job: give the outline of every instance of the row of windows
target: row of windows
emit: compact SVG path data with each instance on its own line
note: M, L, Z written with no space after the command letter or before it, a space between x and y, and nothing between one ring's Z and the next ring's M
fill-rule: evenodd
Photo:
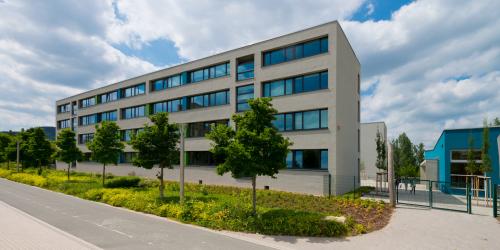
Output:
M311 41L290 46L266 52L263 53L263 64L264 66L282 63L319 54L328 52L328 36L323 38L317 39Z
M230 95L229 90L224 90L226 91L215 92L213 93L194 96L188 97L188 109L193 109L213 106L217 106L222 105L229 104L230 100Z
M104 103L111 102L117 100L118 100L119 96L118 93L120 92L116 91L112 91L114 92L111 92L103 94L100 95L100 103Z
M114 111L110 111L101 113L83 116L79 116L79 124L82 126L90 125L93 124L98 123L102 121L117 121L118 117L117 116L117 112L115 109Z
M81 108L85 108L91 106L96 105L96 99L95 97L92 97L88 98L80 100L80 106Z
M170 76L168 77L163 79L159 79L154 81L152 87L152 91L156 91L164 89L171 88L183 85L187 83L187 82L181 73L177 75Z
M120 133L121 140L127 142L131 141L132 135L134 134L136 135L145 130L143 128L139 128L137 129L131 129L121 130Z
M237 88L237 95L236 100L237 104L236 108L237 112L241 112L250 109L248 102L248 100L254 98L254 86L253 84L251 85L243 86Z
M97 115L98 114L91 114L93 115L88 115L79 117L80 121L79 122L80 126L84 126L94 124L98 122Z
M189 82L193 82L192 83L201 81L213 78L216 78L228 75L230 74L230 65L228 61L227 63L225 63L197 70L189 72L190 80Z
M68 104L65 104L57 106L57 112L59 113L63 113L70 112L71 108L71 104L70 103L66 103Z
M145 108L147 106L143 105L141 106L139 106L122 109L122 119L130 119L134 118L143 117L146 115Z
M290 78L268 82L263 83L263 96L268 97L280 96L313 91L321 89L328 89L328 72L326 71L324 72L311 74Z
M190 137L203 137L209 132L210 132L212 125L222 124L227 125L229 125L229 120L225 119L226 120L220 120L203 122L189 123L188 126L187 136Z
M137 96L138 95L145 94L145 83L143 83L138 85L126 88L122 90L122 97L126 98L127 97Z
M276 119L273 121L273 125L280 131L308 130L313 129L321 129L328 128L328 109L322 109L320 110L316 110L296 112L291 113L277 114L275 116Z
M117 112L116 110L114 111L104 112L100 114L100 121L116 121L118 117L117 116Z
M293 150L289 152L286 158L286 162L287 168L292 169L328 169L328 150Z
M86 144L88 142L92 141L94 137L94 133L89 133L87 134L80 134L78 140L79 144Z
M67 120L61 120L56 123L58 123L57 125L58 129L70 128L71 126L71 124L70 119L65 119Z
M164 102L154 103L153 106L153 112L154 114L162 112L170 112L168 113L182 111L183 109L182 99L175 99L173 100L166 101Z
M239 63L237 67L237 80L240 81L254 78L254 62L252 59L251 61L247 61Z

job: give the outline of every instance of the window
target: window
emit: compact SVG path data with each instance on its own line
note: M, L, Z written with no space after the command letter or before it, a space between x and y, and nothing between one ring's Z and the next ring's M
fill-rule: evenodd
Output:
M188 163L189 165L208 166L215 166L217 163L212 153L208 151L188 151L187 154L188 159Z
M59 105L57 108L57 112L59 113L63 113L70 112L71 107L70 103L66 103L68 104Z
M229 90L225 90L225 91L216 92L212 93L194 96L188 97L188 109L194 109L204 107L216 106L221 105L229 104Z
M318 110L304 111L282 114L276 114L275 117L276 118L273 122L273 125L280 131L308 130L311 129L324 129L328 128L328 111L329 110L325 109Z
M229 125L229 120L217 120L215 121L199 122L193 123L189 123L188 126L188 132L187 136L190 137L204 137L211 129L212 125L222 124L225 125Z
M120 153L120 160L119 158L120 163L132 163L137 156L137 153L135 152L122 152L124 153Z
M292 169L328 169L328 150L322 149L314 149L310 150L292 150L287 156L285 161L286 161L287 168Z
M114 91L112 92L106 93L101 95L100 98L100 103L105 103L114 101L118 100L118 91Z
M77 114L78 106L76 100L74 103L73 101L72 108L72 115L76 115Z
M116 121L117 119L117 112L116 110L114 111L105 112L101 113L101 117L100 121Z
M230 71L229 62L228 62L221 64L196 70L188 72L189 78L190 76L190 80L189 82L193 83L214 78L230 75Z
M97 119L97 114L91 114L93 115L88 115L79 117L80 119L79 125L80 124L82 126L90 125L94 124L98 122Z
M57 122L58 128L59 129L70 128L71 126L70 119L65 119L67 120L61 120Z
M254 78L254 62L252 59L251 61L247 61L239 63L237 67L237 80L240 81Z
M297 77L289 78L282 80L277 80L263 83L263 97L271 97L278 96L296 94L294 93L308 92L328 88L328 73L326 70L325 72L315 73Z
M122 118L125 119L130 119L134 118L143 117L145 116L145 107L144 105L142 106L133 107L122 109Z
M143 128L139 128L137 129L131 129L121 130L120 132L120 136L122 141L129 142L131 139L133 134L135 134L136 135L145 130Z
M294 60L319 54L328 52L328 36L323 38L317 39L295 45L290 46L283 48L277 49L263 53L263 65L266 66Z
M93 133L90 133L86 134L80 134L78 139L79 144L86 144L88 142L92 141L94 137L94 134Z
M127 87L129 88L122 89L122 96L126 98L127 97L137 96L138 95L145 94L145 83L144 83L131 87Z
M96 103L96 99L95 97L92 97L88 98L80 100L80 107L83 108L84 108L95 105Z
M237 95L236 99L237 105L237 112L245 111L246 110L250 109L248 102L248 100L254 98L254 86L253 84L251 85L243 86L237 88Z
M182 104L182 99L173 99L175 100L164 101L166 102L161 102L153 104L153 114L159 113L162 112L176 112L184 110L184 106Z

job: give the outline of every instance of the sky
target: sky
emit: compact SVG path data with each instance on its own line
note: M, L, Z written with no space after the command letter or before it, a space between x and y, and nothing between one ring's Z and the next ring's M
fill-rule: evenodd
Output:
M42 1L0 0L0 130L15 130L34 126L55 125L55 101L62 98L139 75L246 45L334 20L339 21L360 60L362 68L361 122L386 121L390 139L405 131L414 143L423 142L427 148L432 147L443 129L451 128L480 127L484 118L500 117L500 0L467 1L463 0L349 0L273 0L185 0L181 1L165 0L122 1L110 0L62 0Z

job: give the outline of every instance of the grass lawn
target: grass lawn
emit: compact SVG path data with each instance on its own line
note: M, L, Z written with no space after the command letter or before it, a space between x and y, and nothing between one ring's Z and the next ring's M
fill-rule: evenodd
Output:
M71 176L71 181L67 181L66 172L55 170L44 170L41 176L37 174L35 169L26 169L23 174L0 167L0 177L19 182L83 198L133 210L148 213L214 229L257 233L271 235L320 236L330 237L352 235L370 232L384 227L389 221L392 211L388 205L382 202L357 198L350 194L343 196L329 197L323 197L268 190L257 190L257 215L252 217L251 200L251 189L234 187L192 184L187 184L185 189L186 201L184 205L179 205L179 184L175 182L166 182L165 199L159 199L158 181L136 177L121 177L107 176L107 187L102 187L100 175L74 172ZM345 216L345 223L325 219L326 216Z

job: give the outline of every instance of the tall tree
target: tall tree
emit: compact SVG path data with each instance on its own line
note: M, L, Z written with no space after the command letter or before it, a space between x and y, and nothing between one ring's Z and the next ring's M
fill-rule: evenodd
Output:
M376 137L376 149L377 153L376 166L379 170L386 170L387 168L387 160L386 162L387 153L386 142L384 138L383 139L379 130L377 130Z
M43 129L39 128L34 128L27 141L27 151L26 153L32 161L34 161L36 166L38 167L38 174L42 174L42 166L49 163L53 154L54 150L51 144L47 139Z
M102 173L102 185L104 186L105 183L106 165L111 164L117 164L119 157L120 153L122 153L124 148L124 144L120 141L119 126L115 122L109 121L103 121L100 126L96 124L96 129L93 140L89 142L87 142L87 146L91 152L91 158L95 161L103 164Z
M10 166L10 161L8 157L8 148L13 139L11 135L4 133L0 133L0 162L7 162L7 167L9 170Z
M493 118L495 119L491 122L491 126L500 126L500 118L496 117L497 118Z
M223 161L215 168L220 176L229 171L234 178L249 177L252 181L252 201L253 213L256 214L256 176L269 176L273 178L281 169L286 167L285 159L291 144L288 138L284 138L273 125L274 116L278 111L272 107L271 98L259 98L249 100L250 109L241 114L233 115L232 118L235 124L236 130L225 125L218 125L212 128L212 131L206 135L213 143L210 151L215 155L217 159Z
M407 133L403 133L399 135L397 139L393 140L393 159L395 172L399 176L410 174L414 175L414 173L418 173L418 167L413 144L406 134Z
M138 151L138 156L133 160L134 165L145 168L150 169L155 165L158 165L160 169L160 173L158 177L160 181L159 189L161 198L164 198L164 168L172 168L174 163L179 159L179 155L177 145L179 141L179 134L177 124L169 124L168 113L159 113L149 117L153 125L150 126L146 124L143 131L137 134L138 135L133 134L130 143L134 149Z
M481 158L482 162L480 166L480 170L485 174L491 172L492 170L492 166L491 159L489 155L489 128L487 119L485 119L483 123L483 138L481 154Z
M471 175L476 174L479 170L479 168L476 162L475 152L474 145L474 140L472 136L470 136L468 140L469 148L468 146L467 155L467 165L465 166L465 170L467 174Z
M63 129L58 133L56 141L57 151L56 158L59 160L64 162L68 164L67 169L67 176L68 182L70 179L70 167L73 162L78 161L82 159L82 153L78 147L77 148L75 134L71 129Z
M424 145L423 143L419 143L419 144L414 146L415 155L417 166L418 166L425 160L424 153L425 152Z

